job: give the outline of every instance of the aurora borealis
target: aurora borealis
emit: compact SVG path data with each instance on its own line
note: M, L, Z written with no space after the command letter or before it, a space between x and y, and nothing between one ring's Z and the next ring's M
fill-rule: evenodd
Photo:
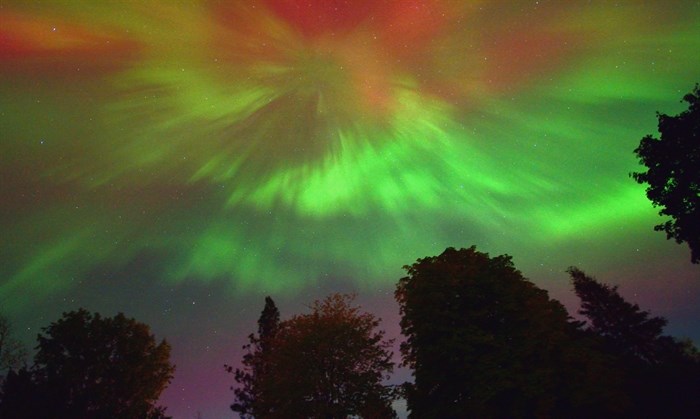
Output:
M254 327L266 294L274 297L284 318L305 310L304 305L333 291L356 291L364 308L382 317L389 337L398 337L398 313L392 294L403 265L453 246L509 255L528 278L568 304L574 301L565 269L573 264L604 281L619 284L624 296L670 321L667 331L700 342L700 268L690 264L689 250L652 229L661 220L629 173L640 169L633 152L643 135L656 133L655 111L674 115L684 109L680 100L700 78L700 1L508 1L372 0L160 1L51 1L3 0L0 9L0 310L12 320L18 335L31 346L38 331L66 311L84 307L110 316L120 311L150 325L157 337L171 341L177 376L161 400L175 418L229 417L233 378L222 366L240 359L240 347Z

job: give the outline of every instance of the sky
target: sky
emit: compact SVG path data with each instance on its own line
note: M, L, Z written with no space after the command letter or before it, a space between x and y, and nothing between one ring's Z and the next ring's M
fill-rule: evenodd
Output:
M645 134L657 134L656 112L674 115L687 108L680 100L700 79L700 1L454 1L430 0L60 1L2 0L0 12L0 312L12 321L15 334L31 348L41 328L80 306L108 317L120 312L150 325L157 339L169 340L177 373L160 400L175 418L232 418L233 378L222 365L239 363L246 337L254 329L266 295L272 296L284 317L309 311L308 304L333 292L355 292L362 307L380 317L388 337L400 339L399 314L392 293L405 265L452 247L470 247L495 255L509 254L525 276L576 312L577 305L565 270L572 265L618 288L625 298L670 321L666 333L700 342L700 266L690 264L690 251L652 228L663 220L628 173L641 170L633 151ZM409 379L409 371L398 370L393 382Z

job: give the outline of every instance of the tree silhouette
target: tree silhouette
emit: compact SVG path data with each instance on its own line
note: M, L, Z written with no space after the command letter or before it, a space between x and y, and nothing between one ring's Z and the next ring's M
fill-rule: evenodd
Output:
M316 301L312 306L312 313L295 316L278 324L267 344L266 351L253 352L252 358L244 359L244 366L251 372L255 371L255 366L264 365L264 374L255 376L253 394L256 398L252 403L252 411L240 412L242 417L249 414L256 417L275 418L343 418L355 415L370 418L389 418L396 417L391 405L394 395L391 388L381 383L393 369L392 354L389 349L391 342L383 340L384 332L376 330L380 321L371 314L361 312L359 308L352 305L353 296L334 294L321 301Z
M27 419L53 417L46 396L46 389L40 386L36 383L32 374L25 366L18 370L10 370L4 380L0 392L0 418L5 418L12 419L16 418Z
M628 417L655 417L694 418L700 410L700 357L690 341L679 341L662 333L667 321L661 317L652 317L648 311L642 311L638 305L627 302L618 292L617 288L599 282L574 266L568 269L575 291L581 302L579 313L587 318L586 330L599 338L608 353L616 359L616 369L620 370L625 380L625 389L632 401L624 415Z
M403 363L413 368L414 382L406 386L408 407L412 418L512 417L589 417L619 411L624 403L616 386L619 381L602 354L596 351L569 317L564 307L522 276L507 255L491 257L472 248L466 249L447 248L440 256L423 258L406 268L408 275L399 281L396 292L402 316L401 327L407 341L402 345Z
M12 394L12 397L4 397L0 413L14 403L21 403L27 417L80 418L164 418L164 408L155 405L160 394L172 377L174 367L169 363L170 347L166 341L157 344L147 325L127 318L121 313L112 318L106 318L81 310L65 313L62 318L43 329L44 334L38 334L38 351L34 359L34 368L30 371L23 370L13 376L3 390L5 394Z
M266 411L267 405L264 401L265 396L262 392L259 384L265 380L264 376L270 370L264 365L270 350L271 342L279 327L280 313L271 297L267 296L265 300L265 305L258 322L258 337L253 334L249 334L249 343L242 348L248 351L244 356L242 361L243 369L235 369L229 365L224 366L227 372L234 374L235 380L240 386L234 389L236 400L231 406L232 410L239 413L242 418L253 417L263 417L271 412Z
M268 342L274 337L279 327L280 319L280 314L273 300L268 296L265 300L265 305L258 322L258 333L260 346L263 351L267 350L269 346Z
M688 109L675 116L671 116L657 113L659 131L661 135L660 140L650 135L643 137L635 151L641 163L649 169L645 172L631 173L632 177L640 184L648 184L646 194L653 204L662 208L659 214L672 217L672 219L656 226L654 230L666 232L668 239L673 238L679 243L686 242L691 249L691 262L700 264L700 87L696 84L694 90L682 99L690 105Z
M638 305L629 303L620 296L617 286L612 287L601 283L590 277L576 267L571 267L567 270L571 277L575 292L581 302L579 313L588 319L587 329L599 336L610 346L612 350L624 356L630 356L651 364L660 362L669 343L662 335L663 329L667 323L666 319L659 317L651 317L649 312L641 310Z
M4 376L11 370L20 368L23 364L27 355L26 350L20 342L15 339L12 335L11 325L8 319L4 316L0 315L0 384L2 381Z

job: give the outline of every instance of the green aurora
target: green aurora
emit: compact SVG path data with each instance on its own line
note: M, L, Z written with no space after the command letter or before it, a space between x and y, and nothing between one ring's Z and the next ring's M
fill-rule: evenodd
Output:
M403 265L451 246L476 246L493 254L510 253L525 274L560 297L567 289L565 268L572 264L643 294L651 280L671 268L676 286L658 307L697 303L697 268L690 265L688 248L670 243L652 229L660 217L628 173L639 170L633 151L644 135L656 132L655 111L674 114L684 109L679 101L700 78L700 4L696 1L609 2L531 1L357 1L332 9L311 1L306 11L294 12L294 1L187 2L34 2L10 0L0 6L0 256L0 305L13 318L43 326L31 311L88 285L97 271L128 271L137 260L153 265L151 277L119 282L125 288L144 280L170 287L222 286L221 298L254 298L267 293L292 299L326 287L328 278L341 278L362 294L390 296ZM698 321L678 320L697 339ZM61 302L54 311L72 307ZM646 271L650 279L636 281Z

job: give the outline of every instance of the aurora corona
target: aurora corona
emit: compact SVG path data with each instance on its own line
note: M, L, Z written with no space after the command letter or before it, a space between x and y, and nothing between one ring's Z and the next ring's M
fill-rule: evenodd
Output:
M627 284L635 263L684 261L686 251L651 231L658 218L640 187L627 176L639 167L632 152L643 135L655 132L654 112L676 113L682 105L677 101L700 79L700 6L694 1L627 2L390 0L292 0L157 2L36 2L5 0L0 8L0 230L0 302L9 314L38 326L27 296L56 310L73 308L70 295L87 287L97 293L107 283L169 289L222 286L228 299L267 294L295 296L337 280L369 294L389 295L403 265L451 246L476 246L493 254L509 253L531 278L560 292L566 287L557 283L568 265L614 272ZM678 282L698 275L691 267L679 266ZM614 269L610 254L630 263ZM129 277L138 270L145 278Z

